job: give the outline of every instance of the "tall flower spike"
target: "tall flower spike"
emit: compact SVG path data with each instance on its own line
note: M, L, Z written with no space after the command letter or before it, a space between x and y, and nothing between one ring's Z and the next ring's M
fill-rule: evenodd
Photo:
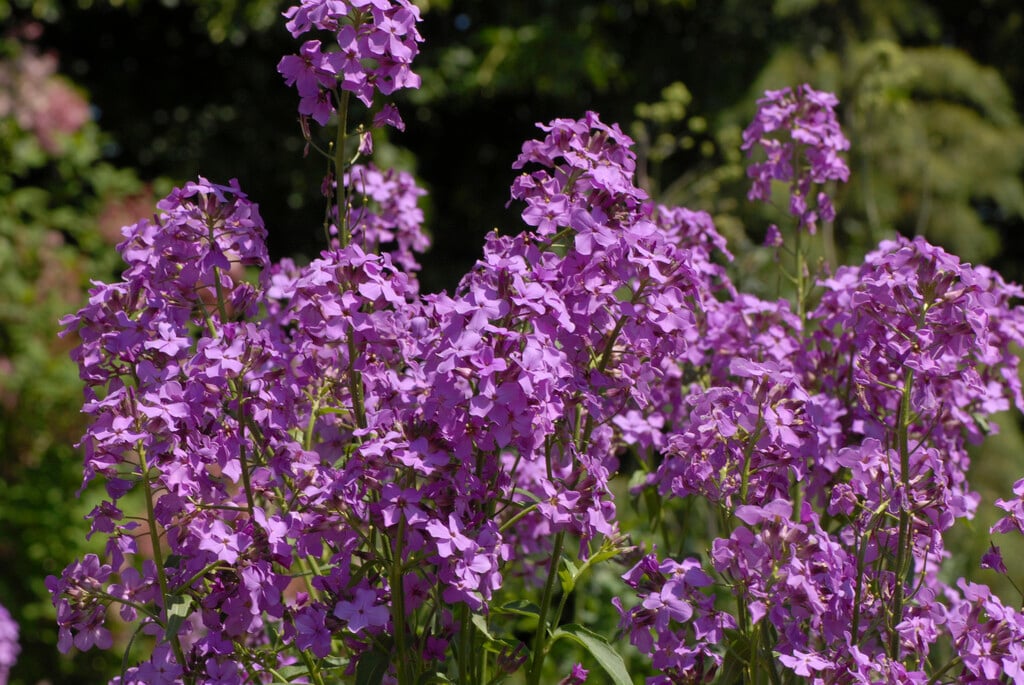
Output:
M772 180L790 183L789 212L798 219L798 229L815 234L818 220L831 221L836 216L831 199L821 188L830 180L848 181L849 169L839 153L849 149L849 142L841 132L835 111L838 100L832 93L816 91L805 83L795 91L789 88L767 92L758 102L758 110L753 121L743 134L742 148L751 157L755 147L762 148L766 157L764 161L751 164L747 172L753 183L747 199L770 201Z
M287 85L296 87L301 99L298 111L305 116L309 116L324 126L337 108L337 88L353 93L367 106L372 105L375 92L388 95L401 88L419 88L420 78L411 69L411 63L418 53L422 38L415 27L420 20L419 9L407 0L303 0L283 13L288 19L287 28L295 38L314 32L332 33L338 50L330 50L318 40L308 40L303 44L299 55L289 55L282 58L277 67ZM397 126L400 119L392 116L382 120Z

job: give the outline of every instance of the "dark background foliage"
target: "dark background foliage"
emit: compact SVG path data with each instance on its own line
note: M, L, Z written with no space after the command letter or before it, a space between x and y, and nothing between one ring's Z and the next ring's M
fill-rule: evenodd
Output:
M688 103L705 125L657 171L665 186L682 176L722 165L725 160L715 134L744 122L760 90L804 79L837 92L844 101L847 123L873 173L872 202L858 189L845 204L849 235L840 238L863 249L887 229L930 233L968 259L993 259L1002 250L1004 270L1015 270L1016 241L1004 240L1020 230L1024 199L1019 187L1019 161L993 158L995 151L1022 152L1024 143L1014 104L1023 101L1021 10L1014 2L890 2L631 0L488 2L476 0L424 2L423 51L417 62L425 87L398 98L409 129L390 138L431 191L429 225L437 242L422 279L428 289L450 287L475 258L484 234L494 228L516 230L516 211L504 209L514 156L536 122L593 110L631 132L638 102L656 102L669 84L683 82L693 98ZM297 49L277 15L289 3L272 0L194 0L190 2L81 2L60 7L41 42L60 53L66 72L89 91L101 124L117 141L111 161L136 169L143 178L237 177L264 211L274 254L315 254L320 246L321 201L317 194L323 166L313 157L301 160L302 141L295 119L295 98L274 70L279 57ZM738 213L715 186L670 199L704 203L719 213ZM45 17L46 0L35 0L31 8ZM742 196L742 189L733 184L730 201ZM936 105L959 105L967 111L954 112ZM1016 189L992 190L1009 179ZM900 152L899 168L885 158ZM943 177L942 160L956 167Z

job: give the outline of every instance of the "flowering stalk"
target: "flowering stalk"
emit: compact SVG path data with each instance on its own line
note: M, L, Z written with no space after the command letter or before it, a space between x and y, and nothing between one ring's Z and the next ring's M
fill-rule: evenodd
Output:
M346 248L351 240L351 231L348 218L349 214L348 210L347 185L344 180L348 165L345 156L347 134L350 93L346 91L341 92L336 139L334 144L333 171L333 177L335 181L335 203L340 235L340 248Z
M526 675L527 685L539 685L542 676L544 660L547 652L547 641L549 625L548 614L552 603L554 586L558 576L558 570L562 560L562 553L565 537L565 532L558 532L555 538L549 563L538 615L536 628L532 644L530 665Z

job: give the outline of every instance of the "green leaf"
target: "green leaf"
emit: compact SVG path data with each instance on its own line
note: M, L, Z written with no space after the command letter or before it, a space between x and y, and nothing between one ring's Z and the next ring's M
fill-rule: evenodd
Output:
M563 593L567 595L572 592L575 586L575 575L568 569L564 568L559 570L558 574L561 582L561 586Z
M552 642L562 638L568 638L583 647L592 656L611 678L612 682L616 685L633 685L621 655L612 647L604 637L578 624L567 624L558 628L552 635Z
M169 637L175 635L179 632L181 626L191 613L193 602L193 598L189 595L172 595L167 610L167 620L166 631Z
M750 641L746 634L738 630L725 630L725 636L726 652L721 671L719 681L724 683L737 682L741 680L745 665L751 657L751 648Z
M481 614L473 614L471 620L473 624L480 633L482 635L490 642L494 642L495 640L494 636L490 633L486 620Z
M285 678L289 683L301 676L305 676L309 675L309 670L307 666L297 664L278 668L277 673Z
M991 434L992 430L990 422L982 414L975 412L971 412L972 417L984 435L988 435Z
M539 607L535 604L526 600L515 600L496 608L492 606L492 611L496 611L499 613L512 614L534 618L538 618L540 613Z
M387 670L390 664L390 653L382 650L378 647L361 655L356 666L356 685L380 685Z

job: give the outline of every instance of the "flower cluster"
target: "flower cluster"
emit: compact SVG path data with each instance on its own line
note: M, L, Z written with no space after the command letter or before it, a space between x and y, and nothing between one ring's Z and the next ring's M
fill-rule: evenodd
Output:
M757 116L743 134L742 149L751 155L757 146L767 155L764 161L750 164L747 174L755 181L747 197L752 200L770 200L772 180L790 183L789 213L798 219L798 227L814 235L819 220L831 222L836 214L830 197L823 190L813 193L831 180L848 181L849 169L839 154L849 148L849 143L840 129L835 112L838 101L831 93L817 91L805 84L794 90L790 88L767 92L758 102Z
M422 229L423 213L418 204L418 199L427 192L417 185L410 173L393 170L381 170L372 165L352 165L347 171L344 183L355 200L349 209L347 220L350 227L352 241L362 246L363 251L377 252L384 246L393 247L390 252L392 259L408 273L418 270L419 266L414 253L424 253L430 246L430 240Z
M4 605L0 605L0 685L6 685L8 681L10 670L14 665L20 650L18 640L19 628Z
M338 49L323 48L321 40L311 38L302 44L299 54L285 56L277 68L289 86L295 85L300 97L299 112L325 126L339 105L339 90L353 93L369 107L373 102L375 91L387 96L398 89L419 87L420 79L411 69L411 63L418 53L418 43L423 41L415 26L420 20L418 8L407 0L304 0L285 11L287 27L294 38L317 32L328 32Z
M706 676L711 677L722 664L722 656L714 646L723 640L725 631L737 628L732 615L715 610L714 596L709 591L714 581L695 560L688 559L678 563L669 558L659 561L655 555L647 555L623 576L626 584L637 592L640 604L626 611L618 597L612 600L622 617L622 625L629 628L631 643L642 652L651 656L652 664L662 675L649 681L661 685L686 681L702 682Z

